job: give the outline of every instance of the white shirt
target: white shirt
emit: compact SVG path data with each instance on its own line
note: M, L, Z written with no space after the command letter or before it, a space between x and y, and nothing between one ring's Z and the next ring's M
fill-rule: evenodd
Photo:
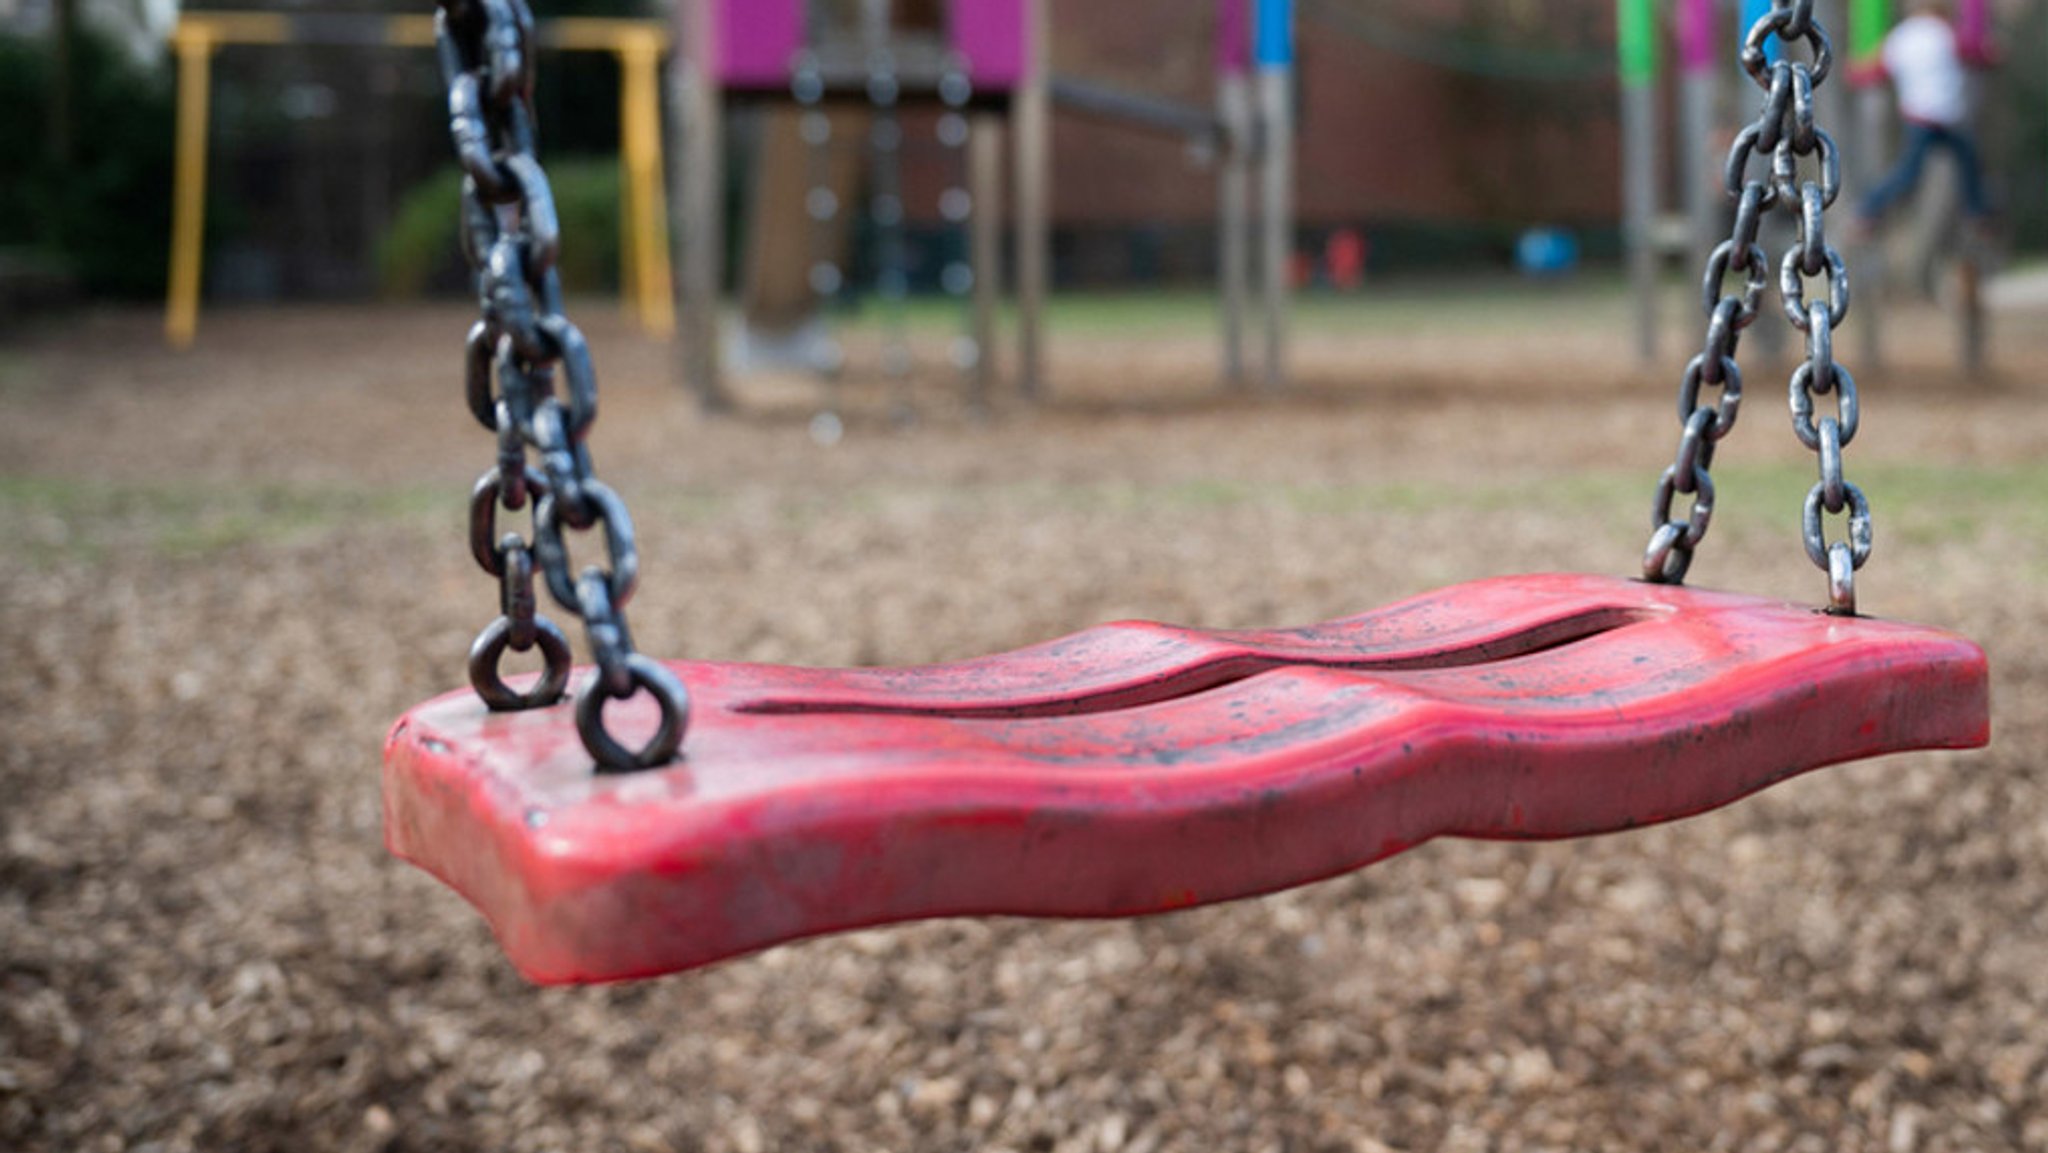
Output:
M1886 39L1883 51L1884 67L1895 85L1901 115L1910 122L1947 127L1961 125L1968 116L1967 80L1954 27L1938 16L1918 15L1901 22Z

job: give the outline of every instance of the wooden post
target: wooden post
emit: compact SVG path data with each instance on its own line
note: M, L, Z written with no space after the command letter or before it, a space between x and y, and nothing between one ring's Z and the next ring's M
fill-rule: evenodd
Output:
M173 349L189 348L195 339L201 293L211 60L216 46L211 31L204 26L181 24L173 35L173 47L178 63L172 242L165 326L166 337Z
M631 252L629 290L639 324L647 334L666 341L675 335L673 271L670 264L660 118L659 61L663 40L651 29L625 34L616 53L621 67L621 173L631 211L624 225L623 250Z
M621 70L620 101L620 149L617 157L618 205L619 305L624 314L637 320L639 271L635 263L639 257L634 226L637 219L636 190L630 161L626 151L626 145L632 134L629 128L633 117L623 81L626 63L622 55L614 53Z

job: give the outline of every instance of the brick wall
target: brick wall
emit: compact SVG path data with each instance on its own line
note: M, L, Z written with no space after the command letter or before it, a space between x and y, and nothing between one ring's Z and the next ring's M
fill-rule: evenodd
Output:
M1437 66L1357 36L1357 28L1323 20L1310 8L1301 19L1300 212L1304 225L1405 220L1447 224L1606 221L1618 214L1618 141L1613 80L1602 73L1564 82L1497 78ZM1175 143L1118 126L1058 114L1054 132L1056 222L1064 227L1197 223L1214 217L1214 178ZM1213 99L1211 56L1212 4L1191 0L1054 0L1054 70L1207 107ZM1423 35L1441 35L1449 22L1486 17L1484 0L1408 0L1382 6L1387 18ZM1504 4L1535 20L1610 21L1611 4L1593 0L1546 1L1542 6Z

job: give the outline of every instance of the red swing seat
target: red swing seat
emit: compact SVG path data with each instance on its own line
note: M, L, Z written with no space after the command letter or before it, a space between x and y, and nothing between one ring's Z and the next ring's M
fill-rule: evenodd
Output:
M595 775L566 705L524 713L490 713L467 688L426 703L398 721L387 745L383 795L389 848L449 883L483 911L516 967L538 983L607 981L672 973L818 933L956 914L1109 917L1162 912L1274 891L1355 869L1442 835L1541 840L1611 832L1702 813L1815 767L1908 749L1979 747L1988 740L1987 662L1977 645L1947 632L1739 596L1593 576L1540 574L1460 585L1340 622L1272 632L1203 632L1142 623L1114 624L1006 655L924 668L838 670L710 662L675 663L694 700L684 759L661 771Z

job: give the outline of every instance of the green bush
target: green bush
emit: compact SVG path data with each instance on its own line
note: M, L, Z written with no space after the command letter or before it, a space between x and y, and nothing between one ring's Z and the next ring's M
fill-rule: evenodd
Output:
M461 175L452 165L415 186L404 195L388 229L378 240L375 255L381 292L391 297L417 297L453 281L464 284L458 236ZM608 291L616 286L619 275L620 182L616 162L609 158L568 158L547 165L564 238L560 263L565 289L574 292Z
M67 171L60 170L52 155L54 54L44 40L0 35L0 163L0 246L28 248L65 266L88 292L141 298L161 294L166 277L173 142L173 118L169 69L142 70L97 35L83 29L74 42L72 86L73 157Z

